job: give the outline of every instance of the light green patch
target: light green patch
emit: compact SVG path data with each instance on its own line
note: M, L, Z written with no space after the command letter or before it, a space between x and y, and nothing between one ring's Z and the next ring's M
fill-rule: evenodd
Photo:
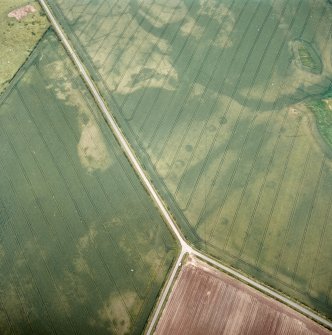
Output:
M0 3L0 43L1 47L0 54L0 93L7 87L10 81L29 55L46 30L49 26L49 23L38 2L36 1L27 2L27 0L2 0ZM13 10L21 7L27 4L31 4L36 9L36 13L31 13L19 21L12 17L8 17L8 14Z
M66 73L65 67L70 63L69 58L65 61L54 60L45 67L45 71L49 78L54 80L49 82L47 88L55 91L58 99L62 101L66 105L71 106L78 109L79 115L79 125L81 132L80 139L77 145L77 152L81 162L82 166L86 168L89 172L99 171L104 171L111 166L112 161L109 153L107 150L106 143L96 122L82 99L80 90L76 87L74 82L68 81L65 74L62 81L58 81L59 73Z
M139 0L138 3L140 6L140 14L153 24L156 27L160 28L170 23L178 22L184 18L186 14L186 7L181 0L173 0L167 1L159 0L155 1L151 0ZM162 12L162 15L159 14Z
M136 305L141 305L141 301L136 292L125 292L120 295L111 295L97 312L98 316L96 321L91 319L90 323L95 327L100 322L105 325L104 327L112 334L124 335L128 335L132 333L132 320L128 310L132 311Z

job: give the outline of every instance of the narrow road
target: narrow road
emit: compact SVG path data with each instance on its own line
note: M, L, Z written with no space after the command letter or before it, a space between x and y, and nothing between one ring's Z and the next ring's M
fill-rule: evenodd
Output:
M273 297L312 319L328 328L332 329L332 323L316 314L310 310L265 286L260 284L229 267L224 265L194 249L186 242L173 220L160 197L157 193L154 187L146 175L139 162L111 113L105 103L98 90L87 71L83 63L78 56L76 52L69 42L68 38L54 16L45 0L39 0L53 27L70 56L77 67L81 75L108 123L114 135L120 144L127 158L140 178L143 184L159 209L164 219L177 239L181 247L181 252L174 266L170 276L164 288L146 332L147 335L152 334L162 308L171 289L175 279L177 271L185 254L192 254L212 264L227 273L237 278L264 293Z

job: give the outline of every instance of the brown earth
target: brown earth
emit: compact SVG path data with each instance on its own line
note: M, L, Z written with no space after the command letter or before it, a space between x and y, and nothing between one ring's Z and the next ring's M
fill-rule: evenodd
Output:
M324 335L331 334L331 332L286 306L268 297L264 296L256 290L225 274L191 257L181 271L155 331L155 335L209 335L218 334L237 335L241 334L252 335L271 335L275 334L282 335Z

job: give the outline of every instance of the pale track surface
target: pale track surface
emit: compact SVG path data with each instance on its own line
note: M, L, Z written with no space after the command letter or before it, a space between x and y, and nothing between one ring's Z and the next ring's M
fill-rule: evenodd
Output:
M95 85L91 79L83 63L70 43L68 38L54 16L45 0L39 0L51 23L68 53L77 67L81 75L108 123L114 135L120 144L127 158L140 178L143 184L159 209L164 219L180 244L181 251L167 282L160 297L146 331L147 335L152 334L159 316L161 310L165 302L175 280L178 269L185 254L189 253L205 261L262 292L284 303L297 311L332 330L332 323L313 312L307 308L263 285L238 272L231 268L220 263L206 255L194 249L186 242L165 206L163 202L145 173L134 153L120 129L117 123L109 110Z

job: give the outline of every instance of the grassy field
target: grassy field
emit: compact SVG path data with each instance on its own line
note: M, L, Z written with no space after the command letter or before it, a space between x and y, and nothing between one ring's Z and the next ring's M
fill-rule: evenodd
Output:
M49 0L56 14L70 36L121 126L161 194L169 205L185 235L199 248L332 318L332 269L331 265L332 217L332 175L331 160L321 148L310 118L302 107L304 99L324 94L331 84L332 72L331 55L332 7L326 0L266 0L262 1L224 0L139 1L129 0L107 1Z
M11 86L1 97L0 104L0 310L0 334L141 334L156 298L177 251L176 245L166 226L111 133L94 102L60 43L52 32L48 32L40 43Z
M7 87L10 81L29 55L46 30L49 26L48 20L42 11L37 1L15 0L1 0L0 5L0 43L1 47L0 54L0 93ZM26 16L26 17L19 21L12 17L8 17L8 14L13 10L21 7L27 4L32 5L37 11Z

